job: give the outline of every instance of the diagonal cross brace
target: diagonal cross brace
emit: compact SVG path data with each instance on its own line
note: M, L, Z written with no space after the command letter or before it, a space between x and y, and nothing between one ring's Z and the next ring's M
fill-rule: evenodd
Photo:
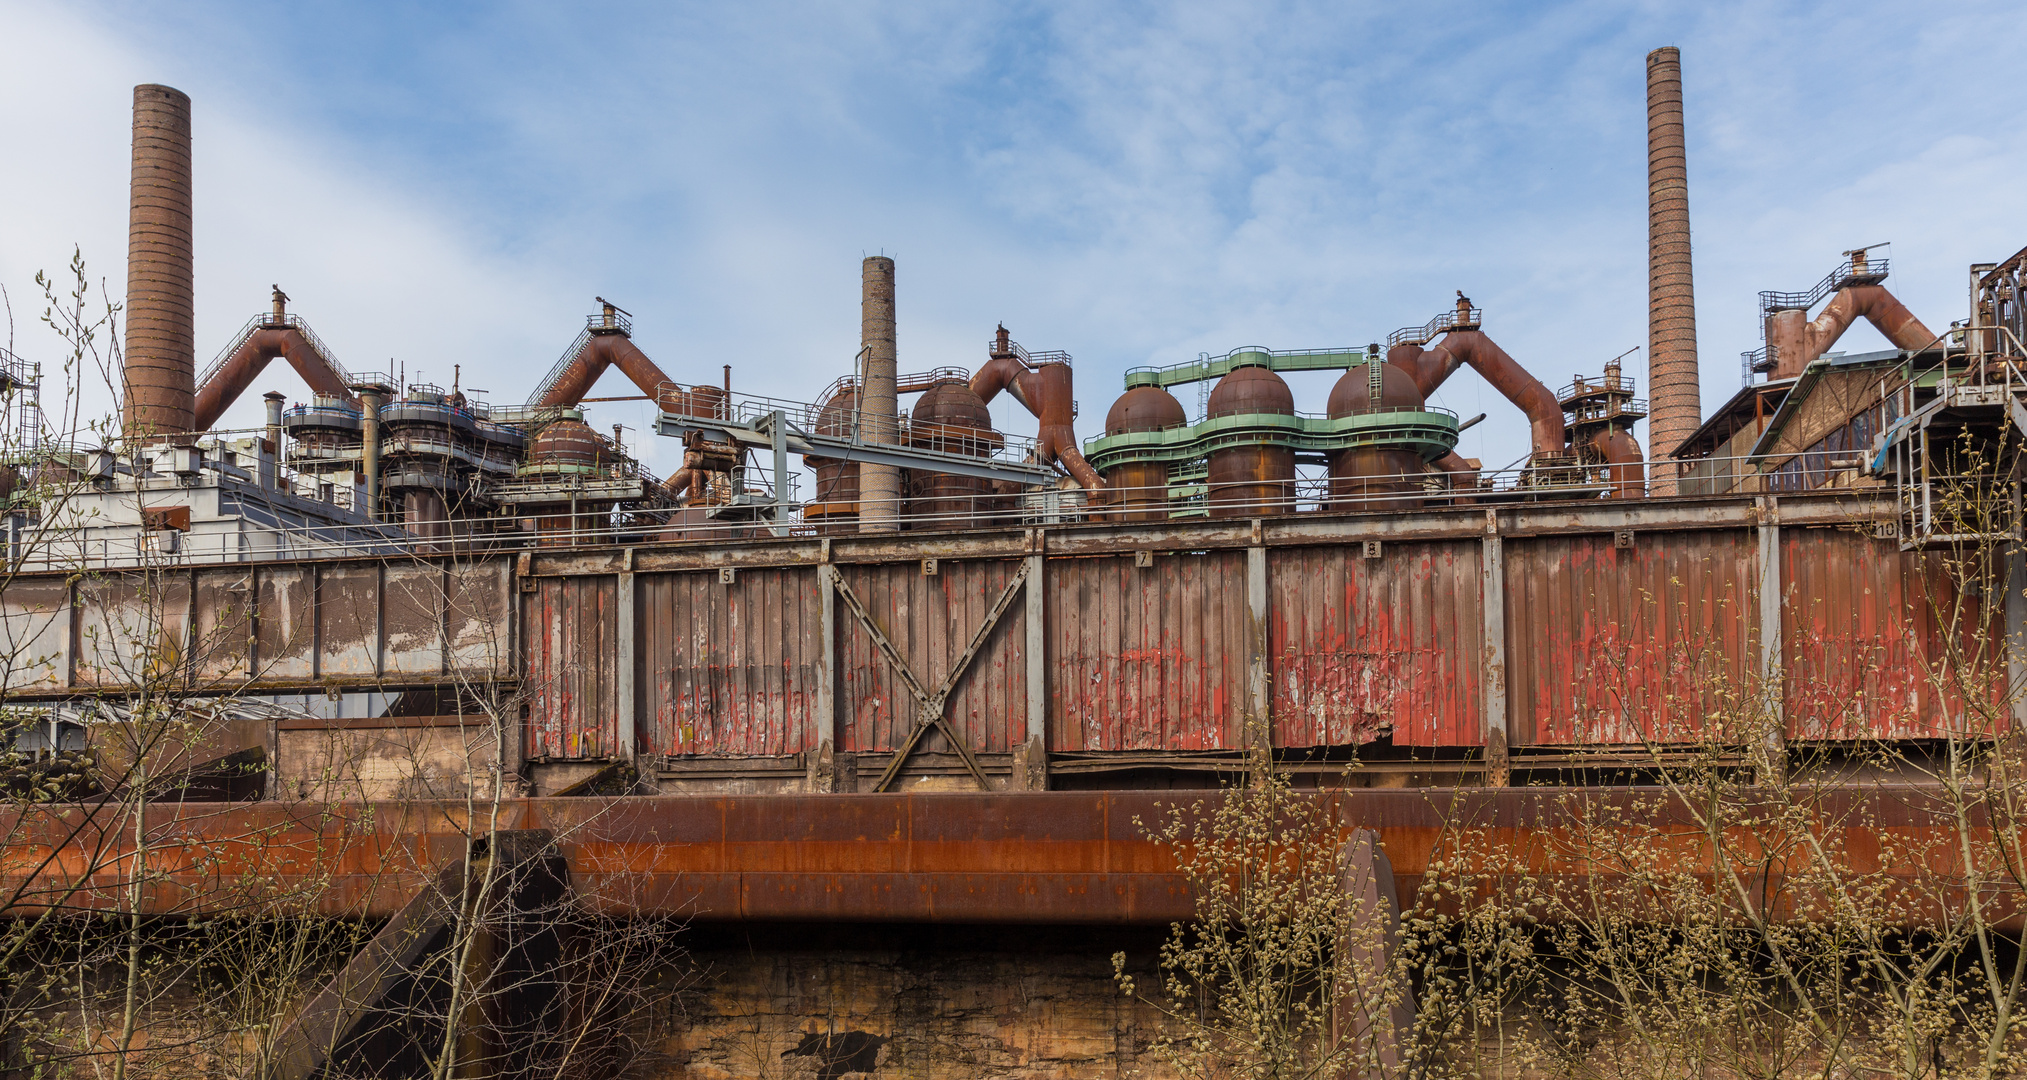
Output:
M988 779L972 751L944 716L947 700L1029 576L1027 563L1023 561L970 641L933 695L923 687L889 638L833 565L823 564L828 580L917 701L917 722L904 743L899 747L873 791L886 791L925 734L933 728L942 731L963 760L981 790L992 790Z

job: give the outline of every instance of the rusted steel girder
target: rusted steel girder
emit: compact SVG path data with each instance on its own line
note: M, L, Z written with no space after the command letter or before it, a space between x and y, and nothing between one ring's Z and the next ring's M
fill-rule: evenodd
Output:
M863 921L1102 925L1167 923L1192 914L1191 895L1170 851L1144 834L1173 807L1215 803L1217 792L1156 792L579 798L507 800L494 812L462 802L185 804L148 807L148 910L176 914L247 909L257 896L314 896L319 910L342 916L391 917L467 846L467 814L505 830L551 829L581 897L614 913L679 913L707 921ZM1488 851L1549 889L1623 881L1617 856L1639 844L1667 846L1677 864L1709 874L1710 854L1689 813L1655 789L1492 789L1352 790L1329 795L1345 828L1375 831L1406 895L1438 858ZM1 814L0 896L31 882L17 915L42 902L109 911L124 902L135 827L122 808L71 806ZM1829 845L1848 854L1851 870L1899 882L1911 902L1950 896L1955 825L1934 788L1881 785L1817 794L1809 809ZM1771 855L1753 870L1755 888L1772 898L1769 917L1789 918L1799 897L1784 863ZM1882 851L1925 850L1922 866L1882 865ZM1991 825L1974 811L1972 846L1991 842ZM78 814L99 819L73 838ZM2017 925L2018 904L1999 914Z

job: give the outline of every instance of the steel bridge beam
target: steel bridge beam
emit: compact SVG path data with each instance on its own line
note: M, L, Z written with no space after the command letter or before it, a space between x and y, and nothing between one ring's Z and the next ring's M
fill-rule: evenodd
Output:
M1156 823L1172 808L1215 801L1215 792L1150 792L578 798L512 800L481 816L505 830L549 829L580 896L612 913L680 913L702 921L827 921L1101 925L1164 924L1192 914L1191 894L1168 849L1151 841L1137 822ZM248 888L313 891L323 912L339 916L387 917L396 913L467 847L465 802L435 803L272 803L151 805L145 832L155 853L144 903L162 914L244 909ZM1346 791L1329 796L1345 829L1375 832L1408 895L1441 847L1464 833L1501 851L1548 885L1615 873L1597 845L1653 843L1656 829L1680 843L1686 858L1706 858L1692 818L1655 789L1435 789ZM31 809L29 820L0 822L10 843L0 847L0 886L19 886L23 867L46 866L25 896L108 911L124 903L133 827L119 806ZM1920 849L1954 827L1943 801L1932 788L1881 785L1819 794L1810 804L1824 831L1858 862L1897 850ZM1927 890L1949 887L1926 868L1858 865ZM1782 871L1772 868L1766 895L1784 896ZM1974 818L1974 844L1989 841L1989 826ZM80 816L104 818L104 829L79 828Z

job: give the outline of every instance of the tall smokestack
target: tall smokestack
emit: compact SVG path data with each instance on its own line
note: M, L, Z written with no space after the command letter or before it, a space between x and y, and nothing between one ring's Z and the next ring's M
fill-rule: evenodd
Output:
M126 339L123 375L123 432L128 441L190 430L194 401L194 336L190 99L178 89L146 83L134 89Z
M1650 245L1649 439L1654 495L1677 495L1678 470L1667 457L1700 426L1701 419L1679 50L1671 46L1652 51L1647 57Z
M861 401L863 437L873 442L898 442L897 359L895 305L895 263L890 257L865 257L862 267L862 338L864 383ZM899 530L900 472L896 466L862 463L860 474L860 504L859 527L862 532L891 532Z

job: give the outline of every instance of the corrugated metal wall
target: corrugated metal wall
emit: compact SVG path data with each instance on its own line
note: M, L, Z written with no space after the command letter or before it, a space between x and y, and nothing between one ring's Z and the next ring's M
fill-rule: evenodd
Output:
M807 750L821 666L821 600L814 567L744 569L728 585L714 572L639 575L636 582L644 688L642 744L649 752L671 754L779 755Z
M933 694L1020 566L1015 560L945 560L934 576L922 574L921 563L839 566L839 573L906 660L918 681ZM1024 605L1017 599L994 630L949 699L945 713L976 752L1006 752L1024 736L1027 710ZM891 669L863 628L840 603L837 611L839 750L892 751L914 728L917 712L913 697ZM950 750L940 734L930 734L921 747L930 752Z
M1158 554L1152 567L1137 568L1131 555L1053 559L1047 565L1049 715L1049 749L1056 751L1186 749L1227 749L1238 745L1245 688L1247 587L1245 553L1240 551Z
M1942 736L1953 720L1962 731L1991 732L1996 698L2003 693L2006 671L2002 628L1992 625L1980 636L1980 622L1993 617L1975 595L1959 593L1953 582L1977 577L1973 567L1946 565L1958 557L1944 547L1924 552L1900 552L1897 542L1849 529L1783 529L1785 714L1788 736L1795 739L1922 738ZM1985 698L1988 707L1966 716L1965 698Z
M1385 545L1379 558L1367 559L1358 544L1276 550L1270 553L1269 572L1274 744L1292 747L1356 744L1390 733L1396 745L1439 746L1482 744L1480 659L1483 645L1480 544L1472 540Z
M615 575L535 578L535 590L523 594L525 668L523 692L527 710L524 744L529 757L592 758L618 753L616 742L618 649Z
M1662 742L1694 739L1725 689L1748 684L1757 670L1757 534L1743 529L1637 534L1633 547L1618 549L1610 533L1505 540L1506 630L1511 730L1516 744L1638 743L1642 734Z
M0 600L9 693L33 698L115 686L174 667L211 690L402 687L521 674L528 756L580 760L619 754L622 643L632 646L637 745L654 754L782 757L809 750L821 729L822 591L816 562L739 567L729 583L709 563L665 564L634 576L635 625L621 623L618 555L573 555L539 575L519 576L513 559L356 561L177 568L146 587L134 574L17 579ZM1608 532L1503 537L1507 707L1514 746L1688 740L1760 687L1760 531L1737 519L1720 527L1637 531L1623 549ZM1268 668L1274 743L1286 747L1357 744L1385 735L1401 746L1470 746L1480 742L1486 704L1481 534L1387 541L1377 559L1352 542L1265 546ZM1239 746L1249 663L1247 550L1191 551L1078 551L1049 555L1040 587L1046 611L1040 667L1051 751L1229 750ZM1989 727L1991 710L1965 708L1967 681L1983 704L2002 691L2001 606L1954 595L1945 549L1909 554L1864 528L1781 527L1783 706L1791 739L1917 738ZM940 558L933 576L914 557L837 568L928 689L936 688L1022 564L1002 548L998 554ZM948 714L978 752L1007 753L1026 736L1029 706L1028 604L1017 597L948 701ZM891 751L916 724L915 702L843 602L835 610L834 716L839 751Z

